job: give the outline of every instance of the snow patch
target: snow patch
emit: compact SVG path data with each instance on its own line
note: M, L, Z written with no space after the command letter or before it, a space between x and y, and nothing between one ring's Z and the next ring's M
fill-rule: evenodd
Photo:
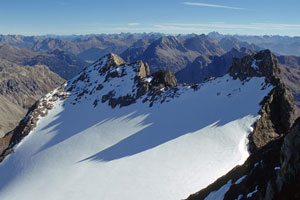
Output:
M251 198L253 195L254 194L257 192L258 192L258 187L257 185L254 191L247 194L247 198Z
M142 79L146 82L150 83L153 79L153 77L150 77Z
M243 176L237 180L234 184L239 184L248 176L246 175Z
M254 69L256 69L254 70L258 72L259 70L259 68L256 63L258 62L256 61L258 60L254 59L251 64L251 67Z
M224 198L225 193L228 191L232 184L232 180L229 180L226 184L222 186L219 190L211 192L205 199L206 200L223 200Z

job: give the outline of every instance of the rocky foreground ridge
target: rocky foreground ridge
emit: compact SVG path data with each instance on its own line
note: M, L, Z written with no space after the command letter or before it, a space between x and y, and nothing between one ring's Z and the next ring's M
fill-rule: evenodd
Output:
M254 129L249 136L249 149L252 154L242 166L238 166L206 188L188 197L187 200L210 199L300 199L300 194L298 188L300 181L299 149L300 125L300 117L295 122L296 116L296 107L293 102L293 97L290 90L282 83L279 74L280 73L278 63L276 57L268 50L266 50L254 55L235 60L232 66L229 70L230 75L241 80L246 80L252 76L266 76L266 81L276 86L261 102L260 118L254 125Z

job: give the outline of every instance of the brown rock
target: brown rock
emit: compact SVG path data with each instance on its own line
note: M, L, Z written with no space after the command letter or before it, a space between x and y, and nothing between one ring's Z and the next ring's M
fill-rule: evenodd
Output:
M277 85L270 93L261 103L262 107L259 113L261 117L256 123L255 126L254 131L250 134L249 139L249 147L251 152L253 152L265 145L271 141L277 139L283 135L287 134L287 133L294 122L296 114L296 107L293 101L293 97L290 90L282 84Z
M246 80L247 78L256 77L266 77L266 82L275 85L279 84L280 80L280 72L278 62L275 55L274 56L270 50L264 50L254 55L252 55L246 56L240 59L234 59L233 62L232 66L229 68L228 73L235 79L239 78L241 80ZM251 65L254 64L258 67L256 69Z
M152 84L153 87L164 88L171 88L177 85L177 81L174 75L171 71L167 70L165 71L159 71L152 74L153 77Z

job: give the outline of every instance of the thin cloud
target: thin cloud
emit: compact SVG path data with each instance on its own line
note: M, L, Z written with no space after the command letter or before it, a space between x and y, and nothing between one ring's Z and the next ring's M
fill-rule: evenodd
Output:
M203 3L195 2L183 2L184 5L195 6L206 7L221 8L227 9L242 10L247 10L244 8L238 7L234 7L222 5L212 4Z
M128 26L139 26L141 24L139 23L128 23Z
M206 32L207 33L213 31L217 31L225 33L232 33L230 34L239 33L246 33L261 34L259 33L268 34L277 34L281 32L283 33L289 31L296 32L300 32L300 24L285 24L263 23L258 23L238 24L234 24L218 22L213 22L209 23L197 24L171 23L167 23L155 24L152 28L159 32L188 33L194 32L195 33L202 33Z

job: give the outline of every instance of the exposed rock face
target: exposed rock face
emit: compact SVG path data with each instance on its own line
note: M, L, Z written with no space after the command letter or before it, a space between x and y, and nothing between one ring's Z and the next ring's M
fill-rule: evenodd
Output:
M256 122L254 130L250 135L249 142L250 151L253 152L265 145L271 141L277 139L282 136L286 134L292 125L296 117L296 107L293 102L293 97L290 90L282 84L277 85L270 93L261 103L262 107L259 113L261 115L260 119Z
M246 56L241 59L234 59L232 66L230 67L228 71L231 76L235 79L238 78L241 80L246 80L247 78L256 77L266 77L266 82L273 84L271 85L275 85L279 84L280 78L280 72L277 59L276 59L275 55L272 54L270 50L264 50L254 55Z
M300 68L292 68L288 66L285 66L281 65L280 68L281 73L280 73L282 81L283 81L286 86L290 88L292 92L294 97L295 103L298 107L298 116L300 116L300 86L299 88L300 82Z
M111 54L107 54L108 60L108 61L106 65L105 69L108 69L112 66L117 66L125 63L125 62L122 58L117 55L113 53L109 53Z
M279 138L280 136L285 135L293 123L296 117L296 108L294 104L292 94L288 88L281 82L280 71L277 59L269 50L265 50L253 55L246 56L241 59L235 59L232 66L228 70L230 75L234 78L238 78L243 81L253 77L265 77L266 84L273 84L275 87L270 93L261 103L262 108L259 113L262 117L256 122L254 130L249 137L249 147L251 152L253 152L265 145L271 141Z
M277 177L276 182L270 182L269 184L270 186L274 185L278 187L274 188L276 192L274 196L278 199L300 199L300 193L299 189L300 181L300 117L295 122L289 134L285 137L283 145L281 151L281 167L280 172Z
M247 56L240 60L236 60L232 67L228 70L233 77L246 81L249 77L260 76L266 76L266 84L272 84L275 86L261 103L262 109L258 112L261 116L254 126L254 130L250 133L249 140L249 146L252 153L245 163L241 166L238 166L206 188L190 196L188 200L204 199L213 192L218 193L225 199L271 199L300 199L299 185L300 183L300 126L300 117L295 122L296 107L293 102L293 97L290 90L283 84L279 76L279 68L275 56L267 50L259 53L253 56ZM226 185L226 189L220 189Z
M152 84L153 87L166 88L171 88L177 85L177 81L174 75L171 71L159 71L152 74L153 77Z

